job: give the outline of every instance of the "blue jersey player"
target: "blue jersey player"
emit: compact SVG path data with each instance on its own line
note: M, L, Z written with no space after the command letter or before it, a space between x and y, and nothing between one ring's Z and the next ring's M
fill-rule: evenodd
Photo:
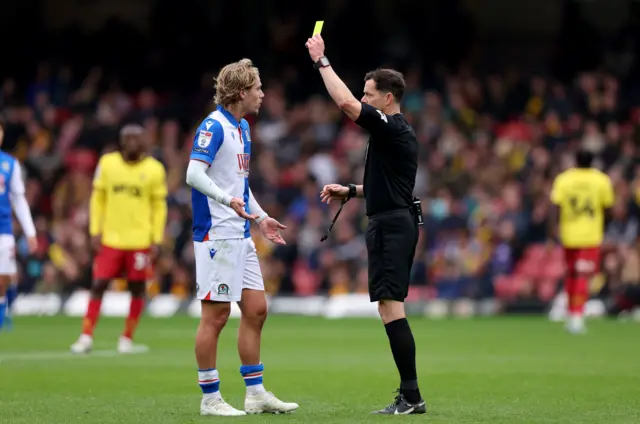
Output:
M25 190L18 161L10 155L0 150L0 329L2 329L7 311L7 301L6 292L17 272L15 256L15 240L13 232L13 210L27 238L30 252L34 253L37 247L36 233L30 210L25 197ZM0 124L0 148L4 137L3 128Z
M196 336L196 359L199 367L198 380L203 394L200 411L202 415L235 416L249 414L291 412L299 407L296 403L283 402L263 387L263 365L260 359L260 345L262 329L267 312L263 281L255 245L251 239L249 228L251 222L256 221L264 237L275 243L285 244L278 230L286 228L266 214L253 197L248 182L251 147L250 128L243 115L258 112L263 96L258 71L247 58L224 67L216 80L216 109L203 120L196 134L187 172L187 182L193 189L192 193L194 249L196 272L196 294L201 303L201 320ZM218 336L225 326L231 310L231 302L238 302L242 313L238 335L238 350L241 362L240 373L246 385L245 410L241 412L225 402L220 393L220 377L217 370Z

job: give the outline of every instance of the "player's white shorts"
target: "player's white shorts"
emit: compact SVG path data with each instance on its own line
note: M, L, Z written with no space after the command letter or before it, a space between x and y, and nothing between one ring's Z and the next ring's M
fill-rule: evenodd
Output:
M11 234L0 234L0 275L12 275L16 274L17 270L15 255L15 237Z
M201 242L194 242L194 251L196 270L196 295L199 300L207 300L225 302L235 302L240 301L243 288L264 291L264 284L254 242L250 237L240 239L231 239L213 240Z

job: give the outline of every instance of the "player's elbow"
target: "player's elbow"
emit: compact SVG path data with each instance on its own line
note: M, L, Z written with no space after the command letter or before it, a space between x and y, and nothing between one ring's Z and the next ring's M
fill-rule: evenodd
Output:
M356 99L352 97L347 97L349 98L342 99L337 102L338 107L343 111L346 112L353 109L355 105L355 104L359 103Z
M351 119L354 120L358 118L361 108L361 104L358 100L353 97L351 97L344 100L342 100L337 103L339 108Z
M190 187L194 187L195 182L197 178L196 176L197 172L195 172L195 168L194 167L190 165L187 170L186 175L186 182Z
M188 172L187 171L186 178L186 182L188 186L193 187L193 175Z

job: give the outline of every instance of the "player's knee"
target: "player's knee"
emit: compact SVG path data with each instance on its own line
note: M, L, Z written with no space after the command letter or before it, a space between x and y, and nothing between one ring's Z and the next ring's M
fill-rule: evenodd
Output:
M101 298L106 290L109 282L106 280L95 280L92 284L91 290L91 294L93 298Z
M378 311L381 318L384 324L400 319L405 318L404 304L402 302L391 300L380 300L378 303Z
M7 275L0 275L0 294L4 292L7 289L11 282L11 276Z
M129 290L133 298L134 297L143 297L145 293L146 286L146 282L129 282L128 284Z
M231 309L230 307L230 303L211 303L203 308L203 313L201 317L201 323L211 331L220 332L226 324L229 318Z
M259 304L261 305L256 305L252 308L248 308L244 316L251 321L254 325L258 326L262 326L266 320L268 312L266 304Z
M6 276L0 276L0 296L4 296L10 284L10 277Z

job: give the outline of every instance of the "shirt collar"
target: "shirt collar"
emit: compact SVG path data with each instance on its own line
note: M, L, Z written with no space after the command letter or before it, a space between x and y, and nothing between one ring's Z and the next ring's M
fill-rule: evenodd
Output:
M240 126L239 123L233 115L227 110L222 106L218 105L217 110L221 112L233 126L237 128Z

